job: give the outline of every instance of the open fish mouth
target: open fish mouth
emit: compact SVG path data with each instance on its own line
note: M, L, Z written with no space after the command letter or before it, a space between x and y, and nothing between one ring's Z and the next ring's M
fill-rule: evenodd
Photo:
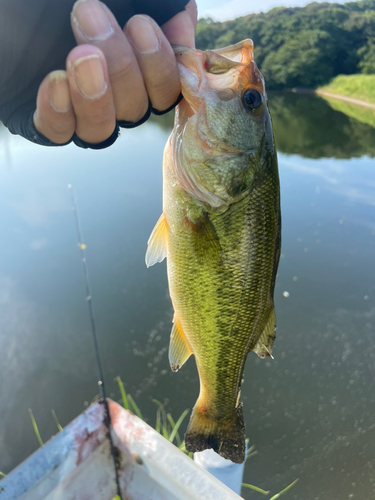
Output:
M201 85L208 81L212 90L218 91L226 89L231 89L236 91L249 85L263 92L264 88L264 81L255 63L253 53L254 45L251 39L247 39L234 45L223 48L203 51L186 46L172 45L177 61L177 63L196 75ZM182 73L182 85L186 84L184 76Z
M236 71L230 71L236 68L243 68L243 63L233 60L221 55L217 52L211 50L203 51L184 46L175 46L174 49L179 69L183 95L188 102L193 113L202 108L203 100L204 102L203 94L215 92L224 100L229 100L233 98L237 95L236 88L236 84L238 76Z
M181 46L172 44L172 48L176 56L185 54L191 51L199 52L214 53L220 55L233 62L246 63L248 64L250 60L254 61L253 54L254 45L252 39L246 39L233 45L218 49L203 51L186 46Z
M247 39L237 44L219 49L203 51L186 46L173 46L179 69L182 89L182 93L188 106L184 106L183 116L179 117L185 121L200 110L204 109L206 101L212 100L214 95L221 101L229 101L235 98L240 98L247 89L252 89L259 92L266 101L264 80L255 63L253 53L254 46L252 40Z

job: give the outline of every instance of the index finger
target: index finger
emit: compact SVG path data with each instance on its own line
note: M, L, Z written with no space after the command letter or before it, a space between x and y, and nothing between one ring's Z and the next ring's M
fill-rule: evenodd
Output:
M197 8L195 0L190 0L186 6L184 11L180 12L171 19L161 26L161 28L169 42L169 43L177 45L195 48L195 33L197 22Z
M180 90L180 80L175 55L168 41L159 27L152 19L144 15L136 15L129 20L126 26L126 33L132 44L143 78L153 108L161 112L173 106L179 96Z

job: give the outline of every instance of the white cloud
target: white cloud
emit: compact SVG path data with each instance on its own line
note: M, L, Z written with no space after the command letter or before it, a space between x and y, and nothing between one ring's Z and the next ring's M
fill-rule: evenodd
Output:
M316 166L316 162L312 164L304 164L300 163L300 158L293 156L288 157L283 155L279 155L280 168L282 166L287 168L303 174L315 176L322 178L327 184L336 185L338 184L338 177L344 170L337 165L333 165L331 169L332 163L328 162L323 165L320 163Z
M366 173L361 172L357 172L354 180L352 171L353 165L350 160L340 160L320 159L322 160L306 159L302 160L299 156L279 154L279 163L281 172L285 168L300 174L305 175L312 176L323 180L322 188L328 191L344 198L351 203L357 203L362 205L375 206L374 189L373 183L369 181ZM373 159L368 159L370 165ZM320 190L320 185L316 187Z
M44 238L40 238L38 239L34 239L30 244L30 248L33 250L39 250L45 247L48 243L48 239Z
M49 224L52 214L62 212L68 211L71 209L68 197L63 195L62 190L55 187L45 188L40 187L35 189L30 188L21 191L18 196L18 200L16 200L9 202L9 206L28 224L32 226L40 226Z

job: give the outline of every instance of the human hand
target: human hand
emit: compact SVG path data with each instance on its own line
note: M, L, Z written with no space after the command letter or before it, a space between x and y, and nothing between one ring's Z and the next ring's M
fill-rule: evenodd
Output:
M150 100L154 109L161 111L168 109L176 102L180 92L180 83L177 65L171 44L194 46L194 39L197 14L195 0L190 0L185 11L179 13L160 27L150 17L143 15L133 16L122 29L107 6L97 0L80 0L74 4L71 16L71 23L74 35L78 45L68 54L65 71L55 71L46 76L39 88L37 99L37 108L34 115L34 124L37 130L54 143L63 144L69 141L74 133L83 141L92 144L98 144L108 139L115 132L116 120L134 123L140 121L147 113Z

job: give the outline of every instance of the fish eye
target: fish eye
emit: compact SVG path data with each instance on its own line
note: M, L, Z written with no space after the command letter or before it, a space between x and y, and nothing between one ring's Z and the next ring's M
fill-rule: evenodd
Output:
M242 96L242 102L244 107L246 111L250 112L256 116L260 115L263 110L263 96L257 89L251 88L246 90L245 90Z

